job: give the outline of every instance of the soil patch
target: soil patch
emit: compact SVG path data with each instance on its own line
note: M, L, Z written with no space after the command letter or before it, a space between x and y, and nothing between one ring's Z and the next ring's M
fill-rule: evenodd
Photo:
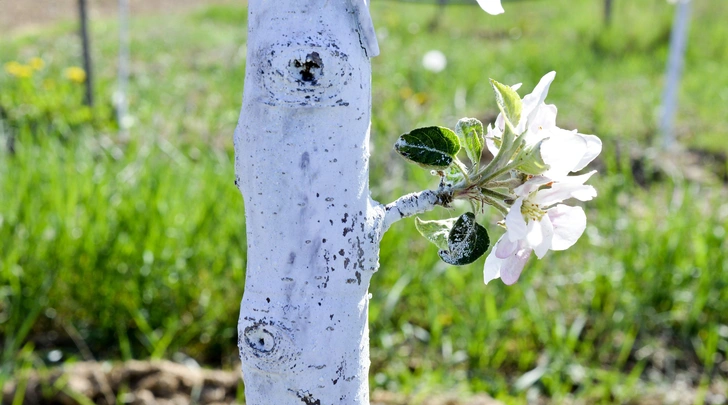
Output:
M154 361L132 361L117 364L93 362L81 362L43 371L27 370L19 372L15 379L5 384L2 393L2 404L15 403L16 398L23 396L22 404L43 405L71 405L91 403L99 404L166 405L200 404L205 405L240 404L237 399L242 388L240 371L209 370L164 360ZM384 391L374 391L371 400L372 405L402 405L409 404L432 405L504 405L484 394L464 396L452 393L413 399L401 394Z
M241 372L203 369L195 365L187 365L164 360L152 361L131 361L116 364L93 362L82 362L64 365L53 369L20 371L13 380L6 383L1 394L2 404L11 404L22 395L24 404L34 405L109 404L156 405L198 404L205 405L242 404L236 400L242 387ZM640 381L634 389L640 395L628 403L639 405L673 404L679 405L699 402L718 405L727 403L728 383L718 378L701 390L688 374L678 374L669 382L654 382ZM409 396L389 391L375 390L371 397L371 405L504 405L485 394L467 395L455 393ZM528 402L541 405L592 403L587 400L578 401L563 397L558 403L535 392L527 392Z
M130 361L125 363L114 365L108 363L88 362L79 362L43 372L30 370L23 372L13 381L7 383L3 389L2 404L13 404L18 390L24 391L24 404L58 404L67 405L83 403L84 398L96 404L171 405L196 403L201 404L234 404L241 379L239 372L202 369L168 361Z

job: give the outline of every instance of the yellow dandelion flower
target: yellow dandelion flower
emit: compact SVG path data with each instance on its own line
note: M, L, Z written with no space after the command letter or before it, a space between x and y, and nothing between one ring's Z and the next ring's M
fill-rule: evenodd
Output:
M79 67L72 67L65 69L65 77L70 80L76 83L83 83L86 78L86 74L85 70Z
M11 61L4 64L4 68L6 72L11 73L9 72L13 71L19 67L22 66L19 62L15 61Z
M11 61L4 65L4 70L11 75L20 78L30 78L33 74L33 70L30 66L21 64L15 61Z
M39 57L35 57L30 60L29 64L32 69L37 71L42 69L45 65L45 64L44 60Z

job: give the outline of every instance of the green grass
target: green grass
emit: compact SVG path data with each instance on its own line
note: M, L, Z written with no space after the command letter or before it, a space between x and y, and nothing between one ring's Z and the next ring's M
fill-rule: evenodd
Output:
M576 247L530 262L518 285L482 284L482 260L459 269L441 264L435 249L418 235L411 220L395 224L382 245L380 268L371 287L372 386L418 395L444 389L486 391L510 403L524 403L529 384L519 377L536 368L540 377L531 386L558 403L571 396L587 402L620 403L640 394L636 388L652 369L670 377L665 361L705 379L726 378L728 345L727 194L723 184L670 179L638 185L629 156L658 142L655 132L672 11L665 1L616 2L612 27L602 26L600 2L559 1L506 2L506 15L491 18L473 7L455 6L445 9L436 32L427 31L438 7L375 1L373 12L383 53L373 61L374 98L371 171L372 196L383 202L436 183L427 172L408 165L390 150L398 134L427 123L452 126L462 115L493 119L496 109L487 77L507 83L524 82L523 95L550 69L559 72L547 100L558 105L560 126L600 135L606 142L594 182L600 197L585 205L590 225ZM245 9L214 5L190 14L139 18L132 22L131 112L135 121L129 140L118 140L109 102L115 79L116 27L111 21L92 25L99 105L92 116L82 113L80 88L62 78L63 69L78 63L78 40L68 24L0 40L0 63L41 56L47 65L24 84L0 70L0 103L5 111L0 150L0 381L31 362L45 362L48 351L61 348L67 361L82 358L67 331L75 329L97 357L108 359L170 357L179 350L211 366L233 367L237 356L235 327L243 289L246 246L242 199L233 184L232 135L240 105L245 63ZM728 99L727 4L696 2L676 125L682 145L725 154L725 103ZM442 49L449 61L445 73L436 74L421 68L421 56L430 49ZM4 145L11 133L15 140L14 154Z

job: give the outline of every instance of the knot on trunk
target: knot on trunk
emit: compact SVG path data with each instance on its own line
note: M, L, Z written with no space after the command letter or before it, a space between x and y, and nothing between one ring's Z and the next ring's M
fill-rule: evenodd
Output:
M342 94L345 88L361 82L362 78L360 69L355 69L349 62L349 56L340 49L334 36L326 31L322 31L314 35L292 32L279 41L263 47L258 51L258 64L256 70L265 90L265 102L270 105L286 105L300 107L344 107L349 105Z
M247 362L249 366L268 373L280 373L289 368L299 356L294 347L293 342L288 332L284 327L276 325L274 321L259 320L251 323L247 326L239 325L240 330L238 343L241 360Z
M323 70L324 64L318 52L313 52L306 55L306 57L302 59L295 58L288 65L293 69L291 73L294 75L300 75L300 80L314 86L318 84L318 80L323 74Z

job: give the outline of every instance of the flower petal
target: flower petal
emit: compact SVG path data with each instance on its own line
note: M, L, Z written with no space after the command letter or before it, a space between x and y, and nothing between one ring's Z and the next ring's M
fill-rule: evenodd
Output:
M539 221L533 221L529 222L529 232L527 238L528 245L533 248L538 258L542 258L547 252L551 246L554 230L553 226L549 217L546 215Z
M497 257L496 252L503 241L507 239L505 235L500 238L487 257L485 261L484 268L484 282L486 285L491 281L495 279L500 277L500 272L501 266L504 260Z
M527 226L525 221L521 212L521 208L523 201L523 197L519 197L512 205L505 219L506 226L507 230L506 234L511 241L514 242L521 239L525 239L527 234Z
M586 142L587 148L586 152L580 161L572 171L578 171L582 169L597 157L601 153L602 149L602 144L601 139L594 135L589 135L579 134Z
M549 169L542 175L557 180L566 176L575 169L587 152L587 141L574 131L572 132L556 128L551 131L551 136L541 146L541 155L544 162L549 165Z
M530 220L527 225L527 229L526 240L531 247L535 247L539 245L543 242L543 231L541 225L541 221Z
M525 135L526 145L534 145L543 139L548 137L552 134L550 131L556 128L556 122L557 108L553 105L549 105L541 104L532 115L534 116L528 122L527 134Z
M547 215L550 219L553 225L554 232L551 245L551 250L564 250L574 245L579 238L583 233L586 227L586 215L581 207L574 207L560 204L547 211Z
M500 0L477 0L481 8L488 13L492 15L495 15L504 13L504 9L502 7Z
M514 254L518 248L519 244L518 242L514 242L510 240L510 239L506 237L502 237L498 242L494 248L495 256L500 259L504 259Z
M531 193L537 190L541 186L548 183L552 182L551 179L543 176L534 176L523 184L515 188L514 191L517 196L527 197Z
M516 132L520 133L525 130L529 122L530 122L535 118L535 114L546 98L550 84L554 80L556 72L552 71L543 76L533 91L522 99L523 103L521 119Z
M547 207L563 201L570 198L575 198L581 201L589 201L597 195L595 188L589 185L582 184L587 181L596 171L592 171L585 174L577 176L568 176L563 178L559 181L554 183L550 188L537 191L535 195L530 199L541 207Z
M519 278L527 261L531 255L532 249L524 246L518 250L515 254L507 259L501 260L500 269L500 276L505 285L513 285Z
M500 113L496 120L496 126L494 127L489 123L485 135L486 144L488 149L494 157L499 153L499 148L496 144L495 140L498 139L498 140L502 139L502 129L500 129L499 121L503 123L502 125L505 126L503 117Z
M504 234L499 240L493 248L485 261L484 268L484 283L487 284L491 281L497 278L501 278L506 285L512 285L517 281L532 251L522 240L516 243L518 247L516 251L509 257L503 259L496 257L496 252L501 244L507 239Z

